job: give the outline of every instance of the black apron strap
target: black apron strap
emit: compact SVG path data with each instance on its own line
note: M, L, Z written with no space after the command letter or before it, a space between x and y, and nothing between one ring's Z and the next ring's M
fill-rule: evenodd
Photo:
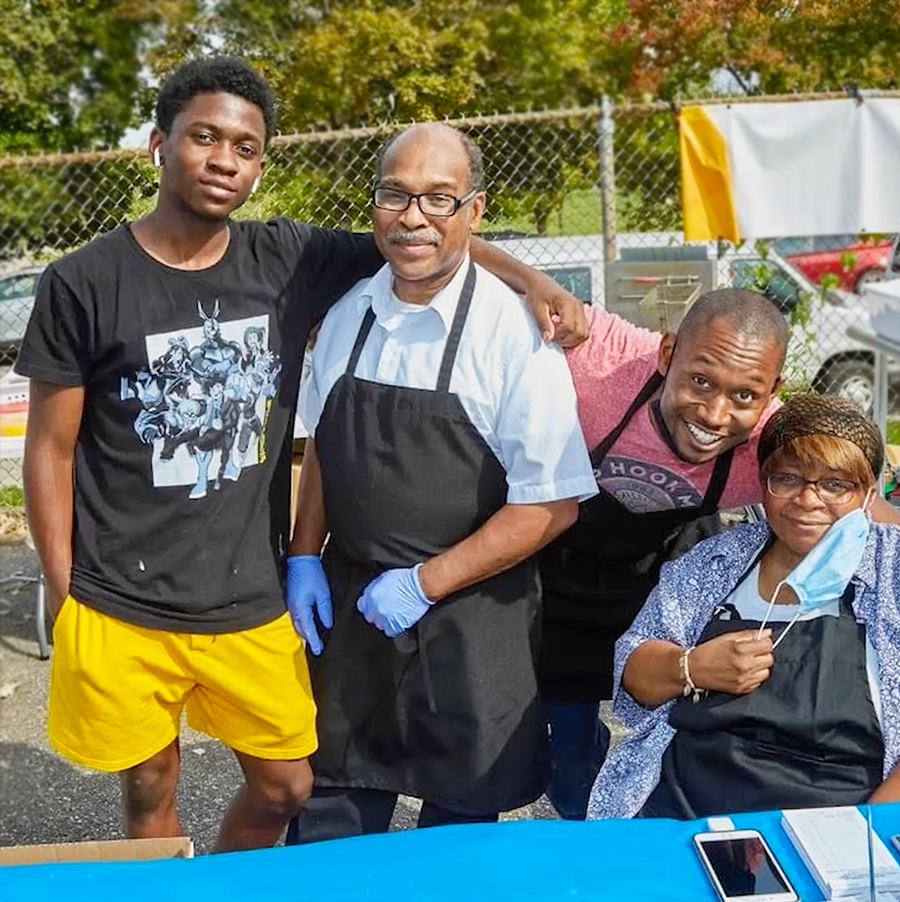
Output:
M714 469L701 506L701 511L708 513L716 511L727 482L734 453L733 446L716 458Z
M840 608L843 613L848 614L855 619L856 616L852 606L855 595L855 589L853 584L851 581L846 587L840 599Z
M375 319L374 311L369 306L363 319L347 364L346 374L350 375L354 375L363 348Z
M616 426L596 447L591 453L591 460L595 467L600 464L608 452L627 426L636 411L646 403L663 383L663 375L656 370L650 377L644 385Z
M440 367L436 388L437 392L445 393L449 391L450 380L462 333L473 296L476 279L475 263L470 260L469 267L446 344Z

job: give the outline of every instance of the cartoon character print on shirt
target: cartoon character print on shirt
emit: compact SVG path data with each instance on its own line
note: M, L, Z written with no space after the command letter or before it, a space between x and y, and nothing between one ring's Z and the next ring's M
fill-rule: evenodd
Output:
M141 402L132 427L143 443L152 446L152 475L154 487L190 485L190 499L205 498L211 485L217 491L225 481L237 481L244 467L265 462L265 425L283 363L268 347L268 315L264 315L227 322L220 321L218 299L208 314L198 300L198 315L203 325L194 328L153 335L145 339L150 368L121 379L120 399Z
M689 509L701 507L703 495L682 476L659 464L630 458L607 455L595 472L598 485L615 498L628 510L637 514L676 509Z

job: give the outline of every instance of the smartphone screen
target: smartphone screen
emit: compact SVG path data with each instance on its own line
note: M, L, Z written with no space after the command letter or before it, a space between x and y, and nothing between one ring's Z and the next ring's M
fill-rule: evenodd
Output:
M705 838L698 841L726 896L733 897L787 893L791 890L759 837L742 837L738 838Z

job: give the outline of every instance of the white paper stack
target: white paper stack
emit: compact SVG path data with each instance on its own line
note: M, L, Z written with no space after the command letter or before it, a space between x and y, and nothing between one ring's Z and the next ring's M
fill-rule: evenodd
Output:
M854 897L868 899L870 884L867 822L856 807L787 810L783 812L782 824L788 836L827 899L832 900ZM872 838L875 884L879 894L900 892L900 866L876 834Z

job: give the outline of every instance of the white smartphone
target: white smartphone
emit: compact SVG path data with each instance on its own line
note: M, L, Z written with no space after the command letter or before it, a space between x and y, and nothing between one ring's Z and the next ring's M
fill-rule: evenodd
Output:
M702 862L722 902L798 902L798 896L758 830L747 829L718 832L708 832L694 835L693 842Z

